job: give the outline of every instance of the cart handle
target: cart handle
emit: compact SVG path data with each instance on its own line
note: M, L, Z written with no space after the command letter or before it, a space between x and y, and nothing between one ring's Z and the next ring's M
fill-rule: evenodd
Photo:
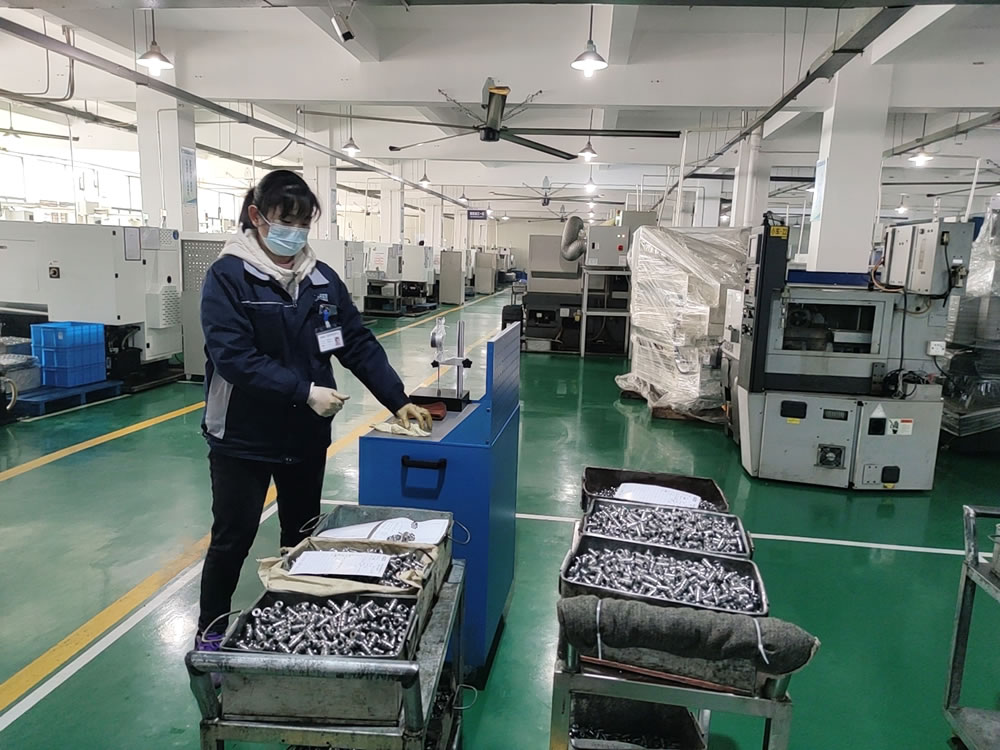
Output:
M402 455L401 460L402 466L406 468L423 469L441 471L445 470L447 465L447 459L443 458L433 461L429 461L413 459L408 455Z
M963 510L965 553L966 564L977 565L979 561L979 552L976 531L976 523L980 518L995 519L1000 519L1000 507L986 506L978 506L964 505Z

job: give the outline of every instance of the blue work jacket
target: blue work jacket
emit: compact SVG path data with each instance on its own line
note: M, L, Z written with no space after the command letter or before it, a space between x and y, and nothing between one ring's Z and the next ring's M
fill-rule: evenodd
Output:
M342 327L344 347L332 353L393 413L409 402L403 385L375 336L365 327L344 283L328 265L318 261L315 270L301 282L296 300L275 280L242 258L223 254L208 270L202 291L201 315L206 355L206 407L201 428L212 450L242 458L291 464L323 454L331 442L331 418L320 417L306 403L311 384L336 388L330 353L320 353L316 332L324 323L324 305L331 325Z

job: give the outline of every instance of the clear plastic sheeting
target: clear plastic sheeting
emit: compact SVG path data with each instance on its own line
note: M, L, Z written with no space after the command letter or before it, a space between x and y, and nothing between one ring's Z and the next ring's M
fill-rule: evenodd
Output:
M742 288L750 229L698 228L663 229L642 226L635 234L631 245L630 265L632 270L631 331L631 371L615 379L622 390L636 392L646 399L651 408L665 408L682 415L714 422L723 422L721 410L723 399L719 368L727 292L730 288Z
M986 213L984 223L972 246L965 295L966 299L1000 296L1000 273L997 272L1000 259L1000 205L994 205Z

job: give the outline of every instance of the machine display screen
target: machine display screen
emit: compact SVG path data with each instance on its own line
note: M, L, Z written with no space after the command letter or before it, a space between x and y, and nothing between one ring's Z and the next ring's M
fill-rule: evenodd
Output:
M787 307L782 344L782 350L801 351L818 351L860 354L872 353L876 310L875 305L791 302Z

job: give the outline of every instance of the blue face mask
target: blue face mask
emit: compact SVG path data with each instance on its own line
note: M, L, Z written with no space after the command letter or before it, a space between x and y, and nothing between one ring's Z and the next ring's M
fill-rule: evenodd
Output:
M309 228L296 227L270 222L261 213L261 217L269 227L268 236L262 236L268 249L276 255L284 257L292 257L298 254L307 243Z

